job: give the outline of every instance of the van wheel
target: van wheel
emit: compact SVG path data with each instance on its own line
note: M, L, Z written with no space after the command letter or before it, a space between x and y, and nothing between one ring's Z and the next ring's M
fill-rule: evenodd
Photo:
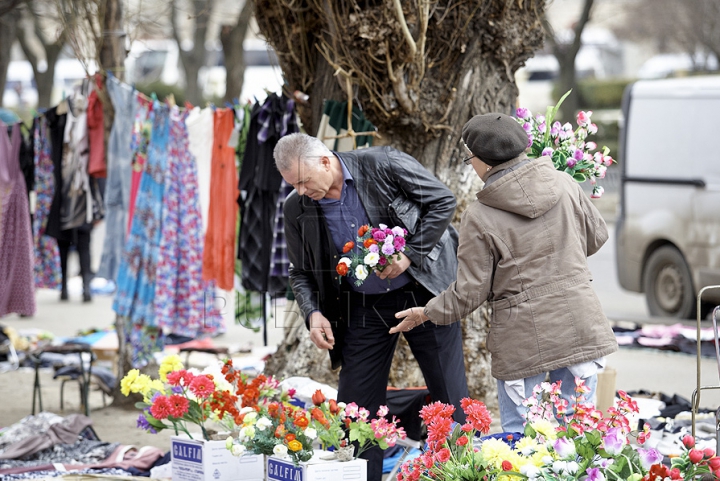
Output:
M695 298L691 275L690 271L681 253L675 248L671 246L663 246L653 252L647 261L643 276L647 305L652 316L667 317L686 319L693 318L695 311Z

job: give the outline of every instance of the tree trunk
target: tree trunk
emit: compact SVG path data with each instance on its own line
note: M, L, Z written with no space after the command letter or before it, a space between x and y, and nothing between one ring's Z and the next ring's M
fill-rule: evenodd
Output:
M182 49L182 41L180 37L179 26L177 20L177 0L173 0L171 17L173 28L173 34L178 45L181 60L185 74L185 89L186 99L195 105L199 105L203 98L198 76L201 68L205 65L206 56L205 41L207 33L207 29L213 5L213 0L192 0L194 10L193 47L189 52Z
M8 12L0 18L0 87L3 87L0 91L0 108L3 104L3 94L7 78L7 72L9 64L11 60L11 50L17 34L17 26L20 15L18 9L12 10L8 7Z
M382 138L375 142L391 145L412 155L451 189L458 199L457 213L463 212L481 184L474 172L462 163L461 128L473 115L491 112L514 113L518 91L513 74L542 44L542 19L545 1L463 0L448 2L400 1L400 9L391 1L363 2L361 8L357 2L341 0L317 2L303 10L290 8L291 0L257 0L256 16L260 30L274 47L290 90L300 90L310 95L310 103L298 105L299 113L307 133L317 132L324 99L348 100L344 78L350 78L353 88L351 101L360 103L367 118L377 126ZM485 345L490 316L485 305L463 322L464 347L470 395L496 407L496 385L490 373L490 355ZM396 351L389 383L400 388L425 383L407 344L401 340ZM276 364L286 363L288 376L293 368L301 370L316 354L310 352L303 360L287 354L288 349L305 349L310 338L303 332L295 345L283 344L276 355L283 357Z
M245 38L253 12L253 0L245 0L237 21L234 26L226 25L222 26L220 34L221 43L223 48L224 60L226 71L226 89L224 97L225 101L230 102L241 95L244 81L245 64L243 42Z

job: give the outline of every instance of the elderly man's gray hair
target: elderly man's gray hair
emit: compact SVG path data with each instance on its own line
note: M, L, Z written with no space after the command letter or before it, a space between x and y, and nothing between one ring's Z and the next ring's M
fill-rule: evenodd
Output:
M297 160L301 161L308 165L314 165L310 159L317 159L324 156L328 156L333 155L328 148L320 139L301 133L294 133L281 138L276 145L274 152L274 157L277 167L280 172L285 172L293 168Z

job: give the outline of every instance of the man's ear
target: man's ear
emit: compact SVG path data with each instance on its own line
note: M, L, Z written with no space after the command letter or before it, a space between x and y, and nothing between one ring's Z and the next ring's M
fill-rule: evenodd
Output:
M326 156L328 155L322 155L324 156L320 157L320 165L322 165L325 169L326 170L330 170L330 157Z

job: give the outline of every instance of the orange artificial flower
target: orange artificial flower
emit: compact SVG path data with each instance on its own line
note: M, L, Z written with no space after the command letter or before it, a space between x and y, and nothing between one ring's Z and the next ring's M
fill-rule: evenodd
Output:
M368 248L372 245L377 244L377 242L375 239L371 238L367 239L363 242L365 248Z
M324 402L325 402L326 398L322 392L322 391L318 389L313 394L311 398L313 403L315 406L319 406Z
M369 230L369 226L367 225L362 225L358 230L358 236L360 237L364 236L367 231Z
M348 241L350 242L345 243L343 247L343 253L347 253L354 248L355 244L353 241Z
M309 424L309 422L308 418L303 415L305 414L297 414L293 421L293 424L301 428L306 428Z
M348 274L348 267L346 263L344 262L339 262L336 267L336 271L339 275L344 276Z
M294 440L288 443L288 449L291 451L296 452L302 450L302 444L299 440Z
M334 399L330 399L329 402L329 410L331 414L337 414L340 412L340 408L339 408L336 400Z
M290 442L295 440L296 438L295 434L291 433L287 433L289 434L285 435L285 441L289 443Z
M275 431L275 437L278 438L282 438L285 434L285 429L283 425L278 425Z

